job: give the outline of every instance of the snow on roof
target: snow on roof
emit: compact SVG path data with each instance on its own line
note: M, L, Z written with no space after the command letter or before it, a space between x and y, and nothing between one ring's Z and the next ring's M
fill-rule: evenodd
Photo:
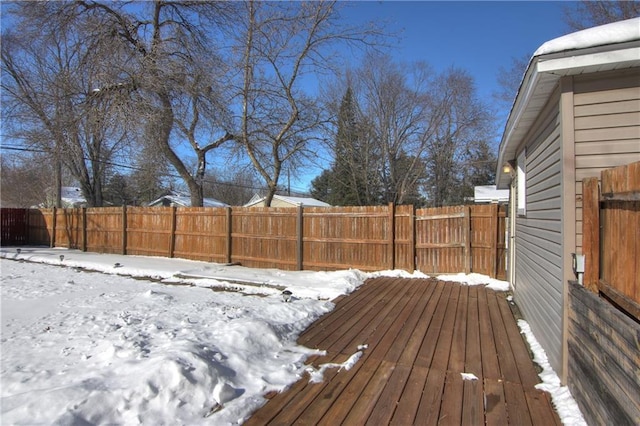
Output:
M587 29L569 34L549 41L540 46L536 51L533 56L538 56L546 54L555 53L566 51L627 42L640 39L640 17L612 23Z
M73 206L79 206L87 202L84 197L82 193L81 188L75 187L61 187L61 200L66 204Z
M161 204L161 200L167 200L173 205L177 205L181 206L190 207L191 205L191 201L190 197L180 195L170 194L159 198L149 203L150 206ZM203 198L203 207L228 207L229 205L227 204L212 198Z
M509 189L496 189L496 185L490 185L486 186L474 186L474 201L477 203L493 203L508 202L509 198Z
M293 204L301 205L307 207L330 207L331 205L316 199L308 197L297 197L276 195L273 197L277 198L283 201L289 202Z
M315 207L331 207L331 205L322 201L309 197L298 197L292 196L274 195L274 200L279 200L292 205L292 206ZM250 198L252 199L243 206L248 207L254 206L264 201L267 197L261 197L257 194Z

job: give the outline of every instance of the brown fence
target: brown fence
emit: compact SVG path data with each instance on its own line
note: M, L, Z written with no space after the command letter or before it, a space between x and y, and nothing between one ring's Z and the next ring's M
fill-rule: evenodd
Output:
M0 241L2 245L22 245L27 243L28 227L28 219L29 211L24 209L2 208L0 214Z
M426 273L476 272L500 278L505 277L505 209L496 205L478 205L415 210L412 206L389 206L369 207L303 208L252 208L236 207L224 208L128 207L73 209L50 209L28 210L28 242L95 252L176 257L222 263L238 263L251 267L271 267L289 270L327 270L355 268L367 271L390 269L419 270Z
M583 251L585 255L585 269L584 282L585 286L595 292L599 291L636 318L640 320L640 166L639 162L601 172L601 191L599 191L597 178L583 179Z

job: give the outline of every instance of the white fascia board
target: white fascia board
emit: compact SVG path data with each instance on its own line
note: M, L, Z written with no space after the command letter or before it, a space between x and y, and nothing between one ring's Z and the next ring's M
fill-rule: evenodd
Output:
M607 65L630 63L637 62L640 58L640 46L626 49L595 53L587 55L574 56L545 60L538 62L536 70L540 73L551 73L563 75L570 75L572 70L581 70L581 72L587 72L589 68L595 68Z
M514 133L520 123L522 115L526 110L538 86L538 81L540 76L536 62L539 59L534 57L529 65L521 86L508 119L499 148L497 170L495 181L498 189L506 189L511 178L504 178L502 168L505 162L515 159L516 144L513 140Z

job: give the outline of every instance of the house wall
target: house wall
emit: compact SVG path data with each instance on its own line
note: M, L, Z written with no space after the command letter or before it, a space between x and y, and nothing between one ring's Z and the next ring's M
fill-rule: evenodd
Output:
M640 85L637 69L632 69L574 77L573 85L574 90L575 156L576 171L575 180L577 200L576 207L576 252L582 252L582 180L587 177L600 177L601 170L640 161Z
M558 373L562 372L564 297L562 227L562 156L560 106L560 91L558 87L532 127L519 150L526 149L526 215L516 217L515 242L515 266L514 297L530 326L545 350L552 366Z
M289 202L284 201L277 198L275 198L272 200L271 207L298 207L295 205L293 205Z

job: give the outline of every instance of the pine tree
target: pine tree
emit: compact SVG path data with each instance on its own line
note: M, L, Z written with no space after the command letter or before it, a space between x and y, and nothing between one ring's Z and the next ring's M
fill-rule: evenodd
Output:
M377 203L376 191L371 189L375 180L372 176L375 169L372 165L373 155L363 131L363 127L359 121L358 114L358 107L350 86L346 91L341 103L337 120L337 128L334 149L334 161L331 169L325 171L312 182L311 193L317 198L334 205L372 205Z

